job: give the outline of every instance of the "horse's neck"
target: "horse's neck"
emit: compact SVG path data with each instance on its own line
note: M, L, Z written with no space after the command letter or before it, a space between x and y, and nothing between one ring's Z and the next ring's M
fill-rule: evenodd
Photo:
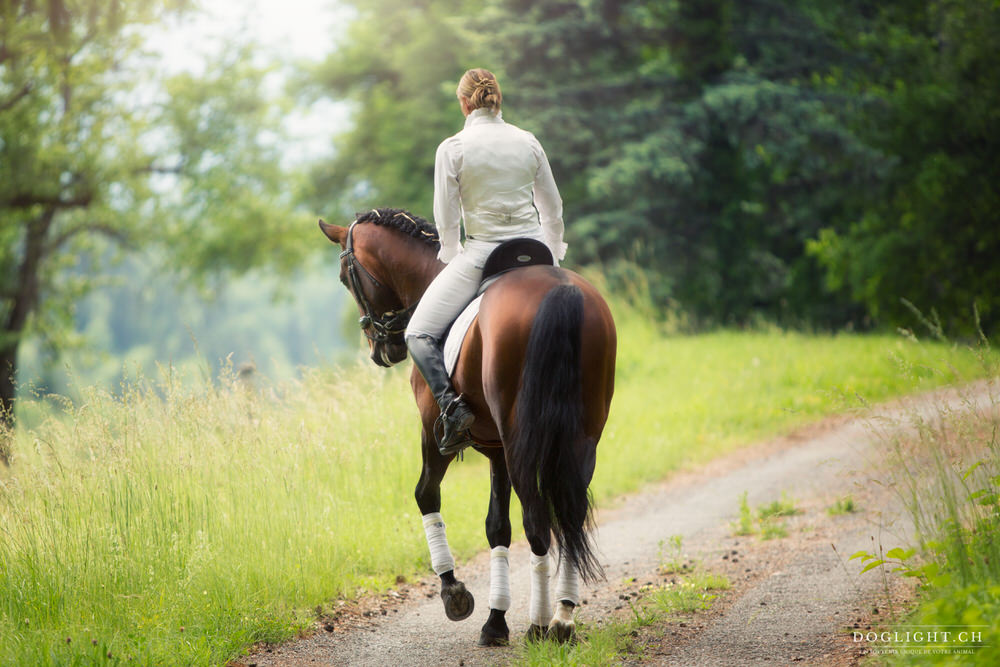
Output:
M407 238L393 234L391 242L377 244L380 250L379 260L386 269L383 275L387 276L388 285L400 299L404 306L409 307L418 302L431 282L441 270L443 265L437 261L436 254L431 247L418 242L412 242Z
M419 261L413 262L413 266L405 268L394 274L395 278L394 288L404 305L408 307L413 305L419 301L436 275L440 272L441 267L433 255L428 259L422 254Z

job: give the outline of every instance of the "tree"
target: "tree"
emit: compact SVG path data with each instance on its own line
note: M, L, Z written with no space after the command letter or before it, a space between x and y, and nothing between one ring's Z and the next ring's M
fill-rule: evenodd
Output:
M856 122L864 139L893 158L892 167L866 209L845 228L826 228L811 248L824 264L830 284L844 287L884 323L911 326L915 321L907 301L926 313L936 311L952 334L974 333L973 306L978 309L985 331L995 331L1000 324L1000 189L1000 5L989 0L944 0L916 3L899 0L876 5L865 31L843 29L843 41L862 58L862 65L845 74L848 83L879 102Z
M842 296L825 291L817 261L805 253L805 245L824 226L836 226L856 213L861 200L855 194L882 162L877 153L863 144L844 124L850 101L826 84L825 76L851 57L826 28L821 3L715 0L700 2L589 2L554 0L531 3L527 21L515 21L524 2L497 0L503 18L490 24L505 27L494 44L503 49L512 89L533 91L520 110L539 126L559 181L571 183L566 209L577 261L599 260L611 271L617 258L629 254L654 274L654 297L662 304L674 302L702 323L743 323L757 313L788 322L818 321L829 326L840 323L853 312Z
M504 90L504 117L540 136L562 192L573 263L598 263L613 277L638 262L648 274L656 303L677 306L700 325L743 324L760 317L786 324L824 327L892 325L909 315L899 297L948 313L965 313L975 299L986 323L1000 321L1000 300L991 286L1000 280L997 170L1000 10L993 0L890 1L736 0L432 0L405 6L393 0L357 0L360 16L345 45L318 74L322 87L357 103L356 127L343 135L337 160L316 173L316 192L344 201L343 210L387 202L429 210L433 148L457 128L451 95L457 75L470 64L496 70Z
M265 72L250 65L244 50L208 69L204 77L178 76L160 89L140 54L142 39L139 28L188 9L187 0L50 0L46 3L6 0L0 3L0 355L0 410L7 421L12 419L19 344L32 332L54 343L70 328L75 301L96 286L113 247L135 248L157 243L189 277L199 278L228 266L240 270L267 260L289 265L302 247L282 233L291 202L283 193L277 148L265 141L263 130L276 128L277 116L260 97L259 84Z
M434 153L439 141L461 129L461 116L454 92L461 74L471 66L481 66L477 56L481 51L474 35L468 34L460 17L483 5L473 0L440 0L407 4L396 0L352 0L358 12L342 45L325 62L305 75L304 96L326 96L351 102L354 108L352 128L335 138L336 158L313 170L310 199L314 207L350 217L356 211L379 205L406 208L430 217L431 209Z

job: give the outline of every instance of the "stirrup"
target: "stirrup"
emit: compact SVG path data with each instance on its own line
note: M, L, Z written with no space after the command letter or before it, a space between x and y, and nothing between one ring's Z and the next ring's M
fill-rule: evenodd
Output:
M462 396L458 396L453 400L441 411L434 424L434 435L440 452L444 457L461 452L465 448L473 445L469 428L475 420L474 416L465 403ZM460 411L455 421L455 411Z

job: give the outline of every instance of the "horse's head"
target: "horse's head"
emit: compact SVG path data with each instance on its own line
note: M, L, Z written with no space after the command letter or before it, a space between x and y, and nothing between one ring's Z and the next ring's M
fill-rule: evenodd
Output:
M414 307L407 308L388 282L389 275L375 250L376 243L369 242L366 234L354 234L354 224L347 228L328 224L320 220L319 225L324 234L333 242L341 245L340 264L340 280L353 296L361 316L359 324L368 341L371 360L379 366L388 367L404 360L408 354L403 335ZM375 228L369 224L368 229Z

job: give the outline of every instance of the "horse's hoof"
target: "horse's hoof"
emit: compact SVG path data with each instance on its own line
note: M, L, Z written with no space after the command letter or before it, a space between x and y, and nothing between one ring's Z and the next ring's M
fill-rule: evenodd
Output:
M538 642L544 640L546 635L546 630L542 626L531 624L525 635L525 641L531 643Z
M549 627L546 633L546 638L561 643L572 642L575 638L575 624L571 623L553 622Z
M442 588L441 597L444 603L446 616L453 621L460 621L466 619L473 613L474 607L474 600L473 596L461 581L456 583Z
M483 647L501 647L509 645L509 632L499 633L494 628L484 625L478 642L478 646Z
M505 620L505 611L491 609L489 617L483 626L478 644L481 647L509 646L509 628Z

